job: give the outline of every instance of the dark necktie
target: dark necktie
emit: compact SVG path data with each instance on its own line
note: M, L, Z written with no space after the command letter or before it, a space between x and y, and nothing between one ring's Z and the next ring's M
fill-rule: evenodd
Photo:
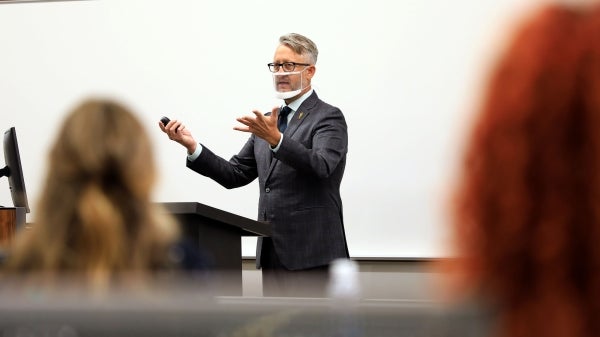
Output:
M287 118L289 114L292 110L289 106L285 106L280 110L279 114L278 125L278 129L283 133L287 127Z

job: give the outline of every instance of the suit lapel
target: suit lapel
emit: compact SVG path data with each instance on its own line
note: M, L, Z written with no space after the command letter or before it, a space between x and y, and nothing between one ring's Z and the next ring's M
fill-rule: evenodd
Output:
M318 101L318 97L314 91L300 106L294 114L292 118L288 124L287 128L284 133L284 137L288 137L293 138L294 133L299 129L302 124L309 116L314 107ZM268 180L275 167L279 161L273 157L271 152L270 164L269 169L266 180Z
M304 107L304 104L302 104L299 109L295 113L290 121L286 130L285 131L285 136L288 137L293 137L293 136L296 131L300 126L305 119L309 117L310 111Z

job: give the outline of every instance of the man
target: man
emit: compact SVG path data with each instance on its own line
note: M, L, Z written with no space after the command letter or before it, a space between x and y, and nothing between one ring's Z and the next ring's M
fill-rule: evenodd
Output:
M276 95L285 102L283 107L274 107L269 115L254 109L252 116L246 116L236 119L242 124L233 129L252 134L241 151L228 161L216 155L205 146L197 143L188 129L179 121L174 120L159 126L170 138L186 147L188 152L187 166L193 170L212 179L227 188L243 187L258 177L260 192L258 211L258 220L270 223L272 227L272 236L268 238L259 238L257 242L257 267L262 269L264 295L291 296L307 294L322 294L327 281L327 268L330 262L336 259L349 257L343 222L342 203L339 190L345 168L348 138L345 118L339 109L321 101L311 86L318 54L317 46L309 39L301 35L292 33L280 37L272 63L267 64L272 73Z

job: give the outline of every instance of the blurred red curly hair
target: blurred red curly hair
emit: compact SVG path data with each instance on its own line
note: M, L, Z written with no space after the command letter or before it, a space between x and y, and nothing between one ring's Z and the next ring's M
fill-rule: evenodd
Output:
M475 290L492 300L500 316L500 336L585 336L600 335L600 6L575 9L557 5L550 5L538 11L520 26L492 73L483 102L470 136L453 205L454 242L457 256L452 262L462 276L460 285L465 289Z

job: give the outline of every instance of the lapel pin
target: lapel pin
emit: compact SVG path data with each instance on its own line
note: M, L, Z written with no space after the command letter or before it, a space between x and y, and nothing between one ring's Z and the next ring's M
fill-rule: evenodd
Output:
M298 116L299 121L301 118L302 120L302 118L304 114L304 112L300 112Z

